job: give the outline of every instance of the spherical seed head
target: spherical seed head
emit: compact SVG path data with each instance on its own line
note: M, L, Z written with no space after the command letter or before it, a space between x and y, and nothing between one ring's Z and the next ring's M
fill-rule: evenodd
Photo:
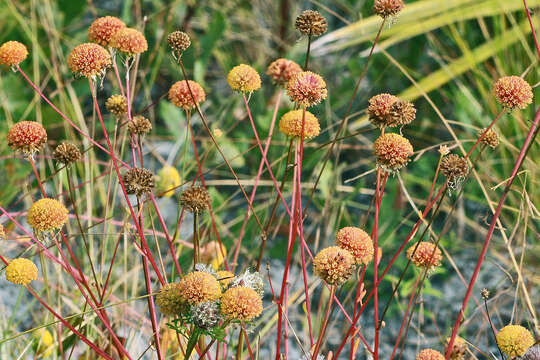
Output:
M435 350L431 349L424 349L417 355L416 360L443 360L446 358L441 353Z
M188 274L181 279L179 288L181 299L190 305L195 305L202 302L215 301L219 299L221 295L221 288L219 283L214 276L206 272L199 271L195 271Z
M12 126L8 131L7 138L8 145L15 151L20 151L28 155L38 152L47 141L47 133L42 125L33 121L20 121Z
M164 315L171 316L177 315L181 313L185 310L185 304L183 300L180 295L180 283L168 283L162 287L156 296L156 304Z
M181 182L180 175L178 171L174 166L167 165L158 171L157 176L158 179L157 184L157 190L160 195L166 197L171 197L174 193L176 188L180 186Z
M5 270L6 279L10 282L14 284L21 285L27 285L32 281L37 279L38 274L38 270L35 264L31 260L24 258L18 258L11 261L8 265Z
M168 98L175 106L183 108L185 110L189 110L195 108L197 103L198 104L205 101L206 97L205 93L203 89L197 82L190 80L183 80L177 82L173 84L168 93ZM189 90L190 88L193 95L193 98ZM195 102L192 100L195 99Z
M392 104L389 112L390 122L396 126L401 126L406 125L410 123L415 119L416 115L416 110L414 106L411 102L403 101L399 99Z
M519 325L508 325L504 327L497 333L496 338L497 344L501 351L509 357L522 356L526 352L528 348L534 345L535 341L531 333L525 328Z
M403 0L375 0L374 5L374 12L378 15L383 18L387 18L392 16L396 16L403 8L404 4Z
M280 131L288 136L302 137L302 122L304 122L304 127L303 131L304 135L304 138L309 139L316 137L320 132L320 127L318 119L309 111L305 111L305 116L304 114L304 110L291 110L283 115L280 120L279 125Z
M252 92L258 90L261 86L261 80L259 75L257 71L252 67L248 65L244 64L239 65L234 67L228 72L227 81L231 87L234 91L245 92Z
M535 345L531 347L525 352L525 353L522 358L522 360L540 360L540 345Z
M194 324L198 327L202 329L209 329L217 326L221 319L221 317L218 304L215 302L202 302L198 304L191 307L191 316Z
M180 31L174 31L168 35L167 40L169 45L173 51L182 52L184 52L191 44L190 38L188 34L184 32Z
M445 175L450 183L458 183L468 175L469 171L469 167L466 159L455 154L450 154L443 157L441 161L440 168L441 172Z
M392 133L385 133L378 138L374 143L373 148L377 161L377 165L381 167L384 170L392 172L400 170L403 167L409 162L409 158L413 155L413 147L407 139L400 135Z
M136 115L138 116L133 117L131 121L128 122L128 129L131 135L145 135L151 131L152 129L152 125L150 121L146 118L140 115Z
M250 321L261 314L263 309L261 297L253 289L246 287L234 287L226 290L221 299L220 311L223 316L232 321Z
M48 198L44 198L35 202L28 211L27 216L27 220L29 224L34 230L47 232L60 229L68 220L68 211L62 203L57 200Z
M466 342L463 338L459 337L454 338L454 342L450 355L450 360L464 360L466 355L468 346ZM447 338L446 341L446 349L448 349L448 345L451 338Z
M289 80L297 74L301 72L302 68L294 61L283 58L280 58L272 62L268 67L266 74L270 76L276 84L283 86L288 83Z
M442 255L441 250L432 243L430 242L420 242L417 248L417 244L412 245L407 251L407 256L415 266L427 269L433 269L433 268L441 265Z
M145 37L141 32L136 29L126 27L121 29L114 34L110 42L110 46L127 55L132 56L140 54L144 52L148 49L148 45L147 41Z
M54 151L54 159L59 163L67 165L77 161L81 159L82 155L80 151L76 145L67 142L63 142L56 147Z
M532 89L528 82L518 76L507 76L499 79L495 84L493 90L495 96L498 102L506 108L511 109L517 108L524 109L530 104L532 103L533 94Z
M296 18L295 23L295 27L302 33L309 36L319 36L326 32L328 25L326 19L317 11L309 10L305 10Z
M124 95L115 94L108 98L106 102L106 107L108 111L117 116L123 115L127 114L128 108L127 99Z
M395 118L391 116L390 111L392 109L392 105L399 99L395 96L387 93L383 93L374 96L369 100L368 113L369 117L369 121L375 126L382 128L389 126L396 126Z
M199 250L200 262L211 265L213 269L217 269L224 263L224 259L227 253L226 247L221 243L221 244L217 241L213 240L202 245Z
M224 270L217 272L217 278L219 282L222 286L223 288L227 288L229 285L235 278L234 274L232 272Z
M341 248L349 251L353 256L357 264L362 264L366 265L373 259L374 253L374 248L372 240L368 234L363 230L357 227L344 227L337 232L336 237L336 244Z
M100 45L93 43L84 43L74 48L68 57L68 66L73 73L80 76L89 77L94 77L103 75L107 68L111 66L111 57L108 51Z
M112 38L119 30L126 28L126 25L123 21L116 17L108 16L104 16L96 19L90 26L88 30L88 39L93 42L105 47L109 46Z
M187 211L194 213L201 213L207 209L211 201L210 196L204 187L198 186L192 186L183 192L180 199L180 204L185 207Z
M126 192L129 194L136 194L137 196L141 196L147 193L151 192L155 185L154 176L151 171L144 168L134 168L129 169L122 177Z
M3 43L0 47L0 64L8 66L15 66L25 60L28 55L27 49L25 45L17 41L10 41Z
M331 285L341 285L349 279L355 268L355 259L349 251L336 246L332 246L321 250L315 257L313 262L315 274Z
M499 137L496 131L492 129L487 129L486 128L479 130L478 135L479 139L480 137L480 142L492 148L492 149L496 148L499 144Z
M296 74L287 84L287 93L292 101L303 107L309 107L318 104L327 97L327 93L326 84L322 77L319 75L309 71L305 71Z

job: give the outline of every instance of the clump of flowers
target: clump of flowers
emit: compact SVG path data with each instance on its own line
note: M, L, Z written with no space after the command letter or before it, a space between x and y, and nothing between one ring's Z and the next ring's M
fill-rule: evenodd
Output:
M295 62L291 60L283 58L279 58L271 63L268 67L266 74L270 76L276 84L283 86L288 83L289 80L297 74L301 72L302 68Z
M302 137L302 129L304 134L304 138L309 139L316 137L320 132L320 127L318 119L310 112L301 109L299 110L292 110L284 114L281 118L279 124L279 128L281 132L288 136L298 137ZM304 123L303 128L302 127L302 122Z
M287 93L292 101L303 107L309 107L318 104L327 97L326 83L321 76L310 71L303 71L291 78L287 84Z
M540 358L540 345L535 345L531 347L530 347L525 353L522 358L522 360L539 360Z
M244 64L239 65L234 67L229 71L227 78L228 83L234 91L245 92L252 92L258 90L261 86L261 80L259 75L257 71L252 67L248 65Z
M126 25L123 21L116 17L108 16L104 16L96 19L90 26L88 30L88 39L93 42L105 47L109 46L112 38L119 30L126 28Z
M10 282L14 284L21 285L28 285L32 281L37 279L38 274L38 270L35 264L31 260L24 258L18 258L9 262L5 270L6 279Z
M208 264L214 269L219 269L224 262L225 257L227 254L227 250L223 243L220 244L218 241L212 240L214 241L207 242L200 247L199 252L200 261L203 263Z
M141 196L147 193L151 192L155 185L154 176L151 171L144 168L137 168L135 167L130 169L124 174L122 178L125 188L126 192L129 194L136 194L137 196Z
M525 328L519 325L507 325L498 332L496 336L496 342L501 351L509 357L522 356L527 350L529 348L534 345L535 341L531 333Z
M450 353L450 360L464 360L465 356L467 352L467 345L466 341L462 338L458 336L454 339L454 343L452 349ZM447 338L446 340L447 346L451 338Z
M27 220L30 226L35 230L41 232L48 232L61 229L68 219L68 211L62 203L57 200L48 198L44 198L35 202L28 211L27 216Z
M108 111L117 116L119 116L127 114L128 110L127 98L124 96L119 94L115 94L108 98L106 102L106 107Z
M424 349L417 355L416 360L443 360L446 358L440 352L433 349Z
M201 213L206 210L209 206L210 202L210 196L205 188L200 186L193 186L182 192L180 200L180 204L186 208L186 210L192 213Z
M243 322L250 321L261 314L263 309L262 300L258 293L249 287L240 286L230 288L224 293L221 299L220 310L223 316L230 321L236 321Z
M0 47L0 64L5 65L11 67L16 66L24 60L25 60L28 55L27 49L25 45L17 41L10 41L3 43Z
M318 11L310 10L305 10L296 18L295 23L295 27L302 33L309 36L319 36L326 32L328 25L326 19Z
M404 4L403 0L375 0L374 7L374 12L381 17L385 19L392 16L396 16L403 8Z
M219 305L215 302L201 302L191 307L191 318L194 324L198 327L202 329L207 329L212 328L218 325L221 319L221 315L219 309Z
M507 109L514 109L516 108L523 109L532 103L533 93L530 84L519 76L506 76L499 79L494 85L493 91L497 101Z
M128 129L131 135L145 135L149 133L152 129L152 125L150 121L142 115L138 115L133 117L131 121L128 122Z
M478 136L480 140L480 142L492 148L492 149L496 148L499 144L499 137L495 130L491 129L482 129L478 131Z
M313 262L315 274L331 285L341 285L349 279L355 268L355 258L349 251L336 246L332 246L321 250L315 257Z
M227 288L232 281L234 280L235 276L232 272L224 270L221 270L216 273L218 281L219 281L223 288Z
M206 272L199 271L195 271L186 275L180 282L179 288L181 299L190 305L195 305L201 302L214 301L220 298L221 294L221 289L218 281L214 276Z
M70 69L74 74L90 78L93 78L104 75L106 69L112 65L111 57L108 51L100 45L93 43L84 43L74 48L68 57L68 65Z
M157 176L157 190L161 196L167 197L171 197L174 193L176 188L180 186L181 181L179 172L174 166L167 165L158 171Z
M434 243L428 242L423 241L410 247L407 251L407 256L415 266L422 268L430 270L435 267L440 266L442 258L442 254L440 249L436 247Z
M399 170L405 166L409 162L409 158L413 155L413 148L409 141L404 137L400 135L392 133L385 133L376 139L373 146L374 151L377 161L377 165L386 171L394 172Z
M374 96L369 99L369 103L368 110L369 121L375 126L382 128L389 126L395 126L394 120L390 113L392 106L399 99L395 96L387 93L383 93Z
M411 123L416 117L416 109L412 103L407 101L399 100L399 99L393 103L390 108L389 113L390 118L390 122L396 126L403 126Z
M145 37L141 32L136 29L126 27L121 29L115 33L112 37L110 42L110 46L125 54L129 57L134 56L140 54L144 52L148 49L148 45L147 41Z
M14 151L20 151L26 155L32 155L40 150L47 140L47 133L42 125L33 121L20 121L12 126L9 130L7 136L7 143Z
M169 316L174 316L180 314L185 308L185 304L180 294L180 283L168 283L162 287L156 296L156 304L160 309L163 314Z
M82 156L81 152L75 144L67 142L63 142L56 147L53 155L55 160L60 163L66 165L73 163L80 160Z
M455 154L450 154L443 157L441 161L440 168L441 172L447 177L448 184L451 189L459 188L461 184L469 172L469 167L466 159Z
M180 31L175 31L171 33L170 33L167 38L168 43L172 50L180 54L186 50L191 45L191 41L189 36L187 33Z
M236 277L229 283L229 288L238 287L247 287L254 290L258 295L262 298L264 294L264 283L262 277L259 272L251 272L248 268L243 274Z
M206 97L205 93L203 89L197 82L190 80L183 80L177 82L173 84L168 93L168 98L175 106L183 108L185 110L189 110L195 108L197 103L198 104L205 101Z
M357 264L362 264L366 265L373 259L374 249L372 240L368 234L363 230L357 227L344 227L337 232L336 237L336 244L341 248L349 251L353 256Z

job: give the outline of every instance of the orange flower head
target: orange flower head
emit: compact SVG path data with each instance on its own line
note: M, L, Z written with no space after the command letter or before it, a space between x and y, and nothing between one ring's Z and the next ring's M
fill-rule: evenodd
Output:
M302 68L296 62L283 58L279 58L271 63L268 67L266 72L273 80L276 84L284 86L286 84L297 74L301 72Z
M340 229L336 235L336 243L341 248L349 251L353 256L357 264L362 264L366 265L373 259L374 253L374 248L372 240L368 234L363 230L357 227L345 227Z
M250 321L261 314L263 309L262 303L262 299L256 291L250 288L241 286L239 287L234 287L226 290L221 299L221 305L220 309L223 316L232 321Z
M532 89L528 82L518 76L507 76L499 79L495 84L493 90L495 96L498 102L506 108L511 109L519 108L520 109L525 109L528 105L532 103L533 95Z
M119 30L126 28L126 25L123 21L116 17L108 16L104 16L96 19L90 26L88 30L88 39L93 42L105 47L109 46L112 38Z
M417 355L416 360L444 360L445 358L441 353L435 350L431 349L424 349Z
M285 134L289 136L297 137L301 137L302 133L302 121L304 121L304 138L309 139L316 137L320 132L320 127L318 119L310 112L306 110L304 116L304 110L292 110L284 114L281 118L279 124L280 131Z
M29 210L27 214L27 220L29 224L34 230L47 232L48 231L58 230L68 221L68 211L62 203L57 200L49 198L42 198L34 203Z
M183 80L177 82L173 84L168 93L168 98L175 106L183 108L185 110L189 110L195 108L197 103L198 104L205 101L206 97L205 93L203 89L197 82L190 80ZM190 88L193 95L193 98L189 90ZM195 102L192 100L195 99Z
M404 4L403 0L375 0L374 7L374 12L378 15L383 18L387 18L392 16L396 16L403 8Z
M144 52L148 49L148 45L147 41L145 37L141 32L136 29L126 27L121 29L115 33L111 39L110 44L112 47L123 53L129 56L132 56L140 54Z
M110 67L112 63L110 54L106 49L99 45L94 43L84 43L74 48L68 57L68 66L74 74L90 78L103 75L108 67Z
M318 104L327 97L326 83L321 76L310 71L304 71L298 73L290 79L287 85L287 93L292 101L303 107L309 107Z
M27 155L31 155L36 152L38 152L47 141L47 133L42 125L33 121L20 121L12 126L9 130L7 136L7 144L15 151L20 151Z
M353 256L349 251L336 246L332 246L321 250L315 257L313 262L315 274L331 285L341 285L349 279L355 268L355 260Z
M221 297L221 288L217 279L212 275L206 272L198 271L194 271L182 278L180 282L179 289L182 300L190 305L195 305L201 302L214 301Z
M399 99L395 96L387 93L383 93L374 96L370 98L369 103L368 109L369 121L375 126L381 128L395 126L398 124L394 121L394 117L390 113L392 106Z
M25 45L17 41L10 41L3 43L0 47L0 64L8 66L15 66L25 60L28 55L27 49Z
M420 242L416 248L416 244L412 245L407 251L407 256L415 266L428 269L433 269L433 268L441 265L442 255L441 250L432 243L430 242ZM414 251L415 247L416 251Z
M385 133L378 138L374 143L373 148L377 161L377 165L381 167L384 170L392 172L397 171L403 167L409 162L409 158L413 155L413 147L407 139L400 135L392 133Z

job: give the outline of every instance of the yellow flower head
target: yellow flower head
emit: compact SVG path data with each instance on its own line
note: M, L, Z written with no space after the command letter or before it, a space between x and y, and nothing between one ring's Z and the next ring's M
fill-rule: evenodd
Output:
M54 345L54 339L51 333L45 328L37 329L33 334L36 344L36 352L40 357L45 358L51 355L53 351Z
M503 353L510 357L521 356L526 352L528 348L534 345L535 341L531 333L525 328L519 325L508 325L504 327L497 333L496 338L497 344Z
M237 66L230 70L227 77L227 81L233 90L243 92L252 92L259 89L261 86L261 80L259 75L256 70L252 67L246 64L242 64Z
M171 197L174 193L176 189L180 184L181 181L179 172L175 167L167 165L162 168L162 169L158 171L157 176L158 179L157 184L157 189L158 193L165 197Z
M68 220L68 211L62 203L54 199L47 198L43 198L34 203L27 213L27 221L33 229L40 231L51 231L60 229Z
M354 257L357 264L362 264L367 265L372 260L374 253L373 243L369 235L363 230L357 227L345 227L340 229L336 235L336 242L339 247L348 250Z
M172 316L180 314L185 308L185 304L180 295L180 283L168 283L162 287L156 296L156 304L160 309L163 314L168 316Z
M261 314L263 309L262 300L255 290L241 286L228 289L223 295L221 301L221 313L230 320L243 321L250 321Z
M302 133L302 120L304 120L304 138L309 139L317 136L320 132L320 127L318 119L309 111L305 111L305 116L303 110L291 110L283 115L280 120L279 125L280 131L285 134L289 136L301 137Z
M195 305L202 302L214 301L220 298L221 294L221 288L219 283L214 276L206 272L199 271L195 271L186 275L180 282L179 287L180 295L183 301L188 303L190 305Z
M11 261L5 269L6 279L10 282L14 284L23 285L27 285L32 281L37 279L38 274L38 270L35 264L31 260L24 258L18 258Z

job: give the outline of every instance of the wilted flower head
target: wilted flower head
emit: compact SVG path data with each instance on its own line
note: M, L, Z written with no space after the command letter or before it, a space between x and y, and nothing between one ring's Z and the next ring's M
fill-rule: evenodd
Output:
M533 345L535 346L531 346L525 353L522 358L522 360L540 360L540 345Z
M450 188L458 188L463 180L469 173L469 167L466 159L455 154L449 154L442 158L440 166L441 171L447 178Z
M247 287L252 289L257 292L262 299L264 292L264 283L262 278L259 272L251 272L248 268L243 274L236 277L234 279L229 285L229 288L236 287Z
M22 152L27 155L30 155L40 150L43 145L47 140L47 134L43 126L39 123L32 121L21 121L14 124L9 130L7 136L7 143L13 150Z
M161 288L156 296L156 304L164 315L171 316L178 315L185 309L185 305L183 300L180 295L180 283L168 283Z
M522 356L526 352L528 348L534 345L535 341L531 333L525 328L519 325L508 325L504 327L497 333L496 338L497 344L501 351L509 357Z
M90 41L98 44L105 47L110 45L111 40L114 35L120 30L126 27L125 23L117 17L105 16L96 19L90 26L88 30L88 37Z
M407 256L415 266L427 269L433 269L441 264L442 256L441 250L437 247L436 247L434 243L424 241L417 244L412 245L407 251Z
M23 285L27 285L32 281L37 279L38 274L38 270L35 264L31 260L24 258L18 258L9 262L5 270L6 279L10 282L14 284Z
M56 147L54 151L54 159L60 163L67 165L71 163L75 162L81 159L82 155L80 151L77 146L72 143L67 142L63 142Z
M217 272L217 278L223 288L227 288L232 281L234 280L235 276L232 272L224 270L222 270Z
M126 27L121 29L114 34L110 42L110 46L129 56L132 56L140 54L144 52L148 49L147 41L145 37L141 32L136 29Z
M309 71L304 71L299 73L298 73L290 79L287 85L287 93L291 100L301 106L308 107L318 104L327 97L327 93L326 84L322 77L319 75Z
M395 16L403 9L404 5L403 0L375 0L374 7L374 12L381 17L386 18L391 16Z
M304 123L304 139L310 139L317 136L320 132L320 127L318 119L314 116L311 112L300 109L301 110L292 110L284 114L281 118L279 123L279 127L280 131L288 136L298 137L302 137L302 120Z
M202 302L214 301L220 298L221 294L221 288L215 276L212 275L206 272L197 271L193 271L182 278L180 282L179 289L181 298L190 305L195 305Z
M137 196L141 196L147 193L151 192L155 185L154 176L151 171L144 168L139 168L133 167L124 174L122 178L125 188L126 192L129 194L136 194Z
M175 31L171 33L170 33L167 38L168 43L172 50L181 53L185 51L191 44L190 36L186 33L181 31Z
M417 355L416 360L443 360L446 358L441 353L435 350L431 349L424 349Z
M191 213L200 213L206 210L210 203L210 197L207 191L204 187L198 186L193 186L185 190L181 193L180 204L183 206Z
M357 227L344 227L337 232L336 237L336 243L339 247L349 251L353 256L357 264L362 264L366 265L373 259L374 249L372 240L368 234L363 230Z
M266 72L273 80L276 84L281 85L285 85L291 78L303 70L296 62L291 60L283 58L279 58L271 63L268 67Z
M450 353L450 360L464 360L467 350L468 347L466 341L462 338L458 336L454 340L452 350ZM448 347L448 343L449 345L450 338L446 338L446 350Z
M15 66L24 60L25 60L28 55L27 49L25 45L17 41L9 41L4 43L0 47L0 64L8 66Z
M391 106L389 113L390 118L390 122L396 126L401 126L406 125L410 123L415 119L416 115L416 109L412 103L407 101L397 99Z
M42 198L34 203L28 211L27 216L27 221L32 228L38 231L46 232L60 229L68 220L68 211L62 203L54 199L46 198Z
M107 99L106 103L106 107L108 111L117 116L123 115L127 114L128 108L127 99L125 96L118 94L114 95L113 95Z
M133 117L131 121L128 122L128 129L131 135L145 135L151 131L152 129L152 125L150 121L142 115L138 115Z
M257 71L252 67L248 65L244 64L239 65L234 67L228 72L227 81L231 87L234 91L245 92L252 92L258 90L261 86L261 80L259 75Z
M309 36L319 36L326 32L328 24L325 18L318 11L310 10L305 10L296 18L295 23L295 27L302 33Z
M218 241L213 240L203 244L199 249L199 253L200 261L204 263L208 264L214 269L218 269L224 262L225 257L227 253L227 250L223 243L220 244Z
M191 307L191 317L194 324L198 327L202 329L208 329L216 326L221 321L221 317L218 304L215 302L201 302Z
M189 110L195 108L197 103L198 104L205 101L206 97L205 93L203 89L197 82L190 80L183 80L177 82L173 84L168 93L168 98L175 106L183 108L185 110ZM190 88L193 95L193 98L189 90ZM192 100L195 99L195 102Z
M349 279L355 268L355 260L353 256L349 251L336 246L332 246L321 250L315 257L313 262L315 274L331 285L341 285Z
M255 290L247 287L234 287L229 289L222 295L220 309L223 316L232 321L250 321L261 314L263 309L262 300Z
M413 147L407 139L400 135L392 133L385 133L377 138L373 146L374 151L377 161L377 165L386 171L397 171L403 167L409 162L409 158L413 155Z
M181 182L180 175L178 171L174 166L167 165L158 171L157 176L157 190L160 195L166 197L171 197L174 193L176 189L180 186Z
M532 89L528 82L518 76L507 76L499 79L495 84L493 90L495 96L498 102L506 108L511 109L518 108L523 109L532 103L533 94Z
M395 126L398 124L394 122L394 118L389 114L393 104L399 99L395 96L387 93L383 93L374 96L369 99L368 113L369 117L369 121L375 126L382 128L389 126Z
M112 63L110 54L106 49L99 45L94 43L84 43L74 48L68 57L68 65L70 69L74 74L90 78L103 75L108 67L110 67Z
M499 137L495 130L491 129L488 130L485 128L478 131L478 137L480 138L480 142L492 148L493 149L497 147L499 143Z

